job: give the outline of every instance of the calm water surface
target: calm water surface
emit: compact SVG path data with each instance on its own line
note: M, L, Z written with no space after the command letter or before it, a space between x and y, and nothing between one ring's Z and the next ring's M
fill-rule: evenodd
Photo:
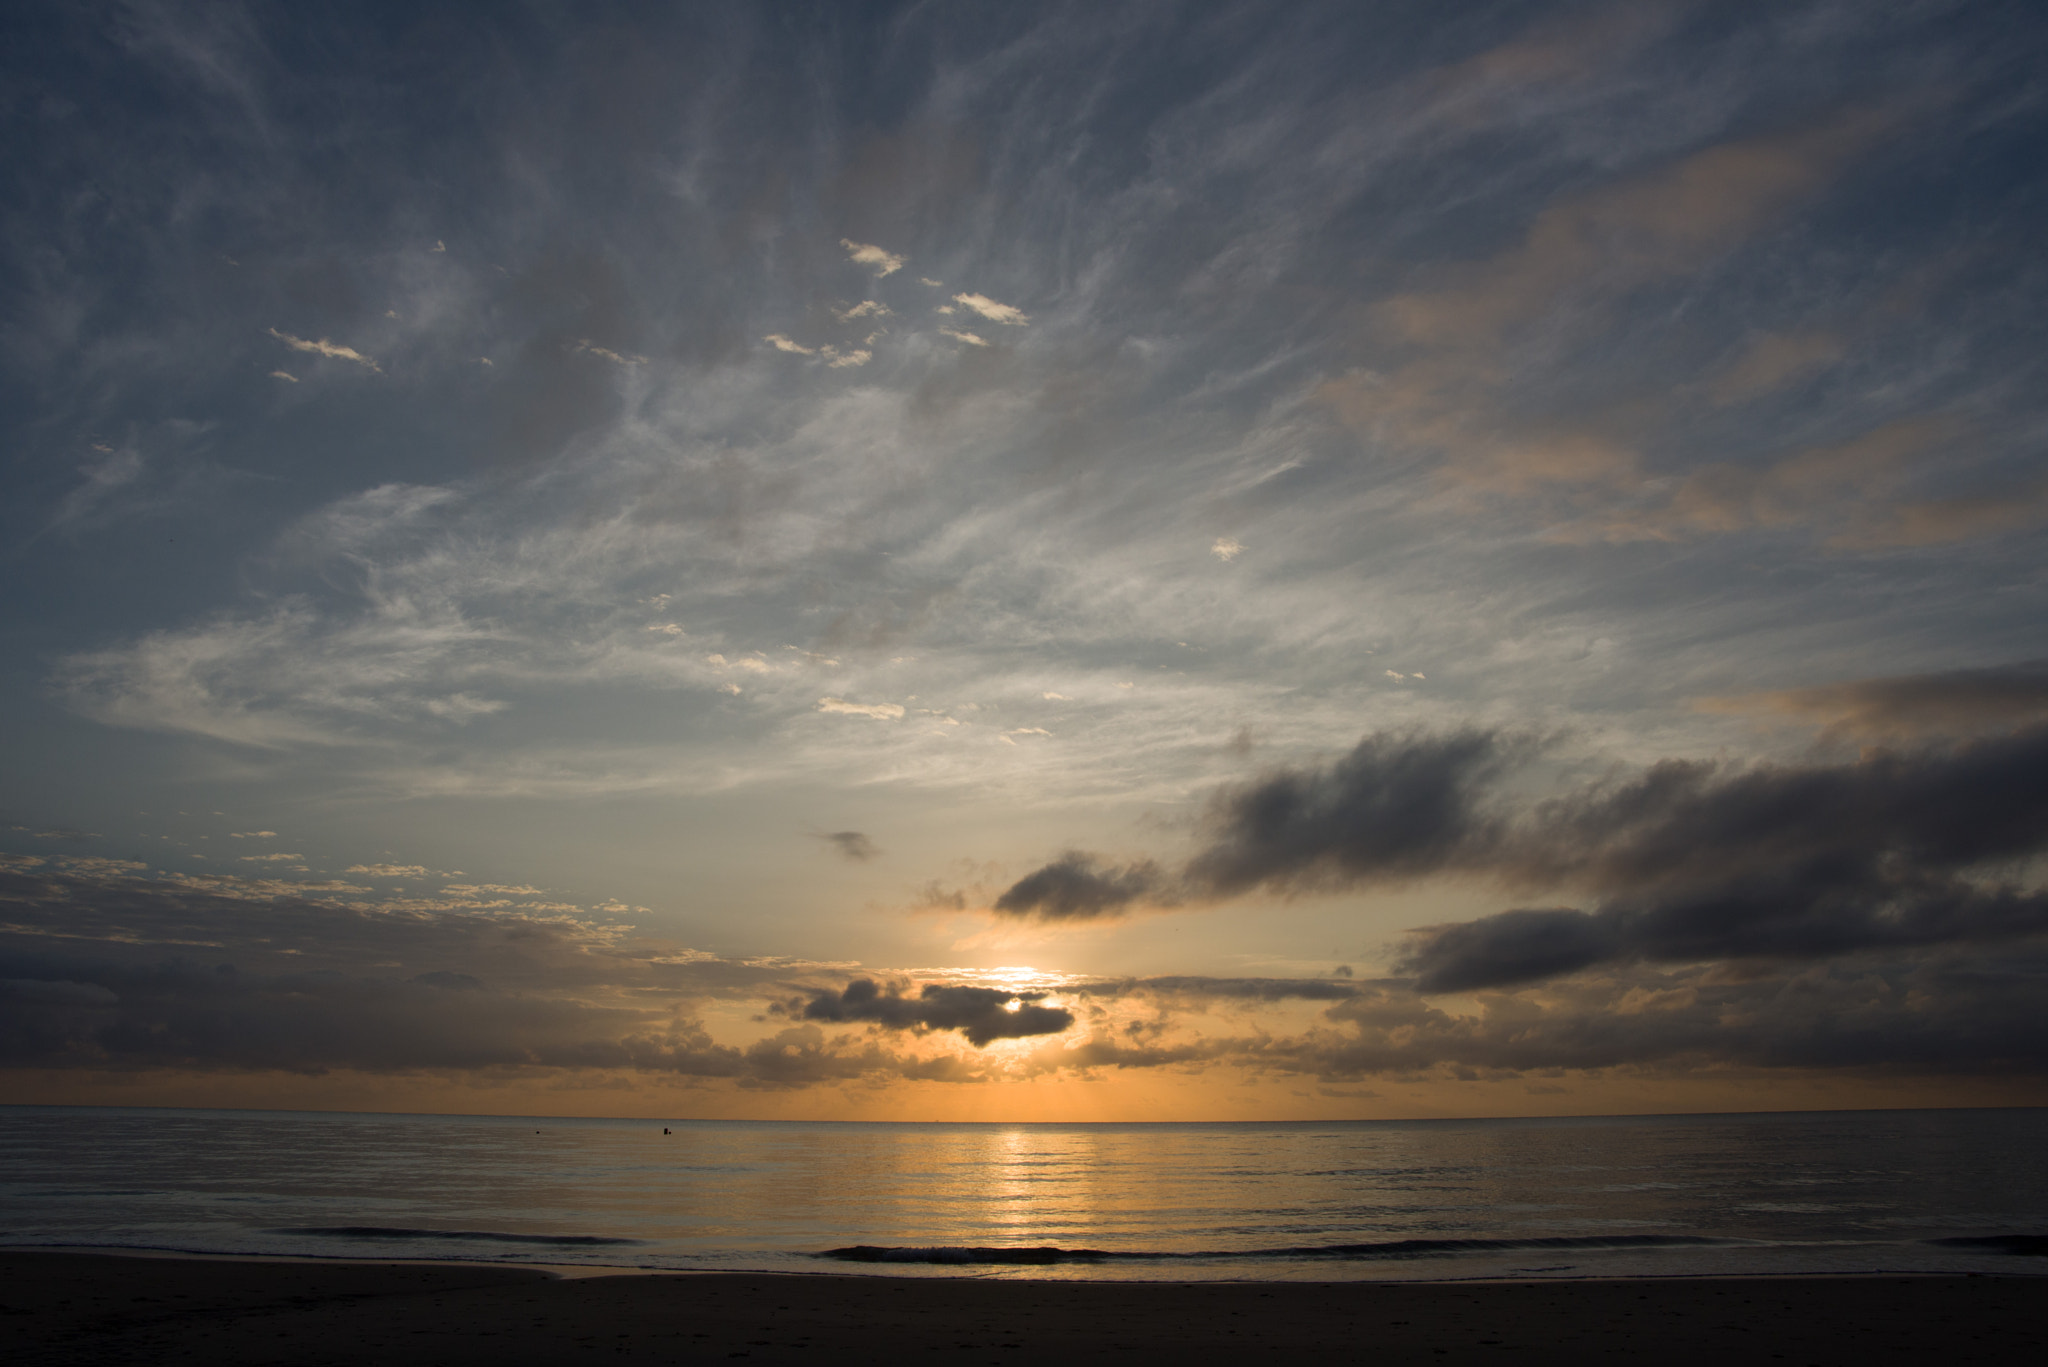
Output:
M1920 1111L1601 1119L1408 1122L1027 1125L716 1122L638 1121L0 1106L0 1243L348 1257L448 1258L671 1268L1160 1279L1642 1275L1897 1270L2048 1272L2048 1110Z

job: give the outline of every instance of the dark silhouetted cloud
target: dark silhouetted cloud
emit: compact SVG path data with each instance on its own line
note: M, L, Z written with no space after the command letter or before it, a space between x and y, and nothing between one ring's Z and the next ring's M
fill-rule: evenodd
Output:
M1086 853L1070 852L1017 881L993 905L1000 914L1049 920L1087 919L1121 914L1134 905L1211 901L1257 887L1298 888L1397 880L1486 863L1495 858L1502 833L1499 821L1482 810L1487 782L1533 749L1532 742L1466 729L1444 736L1404 733L1367 736L1344 758L1326 767L1276 770L1254 783L1222 790L1209 804L1206 846L1175 874L1145 860L1117 869Z
M1401 879L1486 861L1499 837L1495 823L1479 809L1486 783L1529 750L1529 744L1475 729L1438 736L1417 733L1369 736L1329 768L1280 771L1243 788L1224 790L1210 814L1214 837L1187 867L1188 880L1211 895L1228 895L1254 887Z
M1633 782L1545 805L1519 836L1507 872L1529 882L1586 889L1604 898L1597 910L1520 910L1427 932L1407 964L1427 988L1444 990L1531 980L1614 959L1701 960L1755 956L1818 958L1866 948L2003 940L2048 931L2048 895L2019 883L2023 862L2048 851L2048 727L1947 749L1879 754L1846 765L1733 769L1702 763L1661 763Z
M1422 932L1405 965L1428 991L1460 990L1553 977L1612 960L1684 961L1763 956L1817 958L1871 948L2008 940L2048 930L2048 896L2025 881L2023 865L2048 851L2048 727L1948 746L1872 754L1851 763L1741 766L1676 761L1515 811L1494 783L1530 746L1483 733L1369 737L1334 766L1276 773L1213 802L1208 843L1175 874L1145 864L1107 873L1086 854L1071 853L1013 885L996 903L997 912L1053 920L1117 914L1136 902L1211 901L1254 888L1342 887L1434 873L1479 873L1513 885L1577 892L1597 899L1595 908L1522 909Z
M867 1022L894 1030L959 1030L978 1048L994 1041L1060 1033L1074 1024L1074 1015L1065 1009L1038 1005L1049 994L1042 992L1015 992L977 986L926 984L916 997L905 996L893 988L886 990L871 979L855 979L840 993L819 993L802 1009L805 1020L833 1022Z
M846 830L824 834L819 837L843 857L853 862L866 862L876 857L882 852L869 836L859 831Z
M1120 914L1135 902L1169 903L1174 899L1170 886L1156 865L1146 860L1120 868L1108 866L1092 855L1070 852L1017 881L995 901L996 912L1051 921L1092 919Z

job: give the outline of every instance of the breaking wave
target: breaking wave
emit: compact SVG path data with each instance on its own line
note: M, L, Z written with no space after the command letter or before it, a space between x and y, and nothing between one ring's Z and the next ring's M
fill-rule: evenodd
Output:
M1513 1239L1409 1239L1371 1243L1300 1246L1246 1250L1214 1250L1190 1252L1114 1251L1037 1246L967 1247L958 1246L902 1247L859 1245L822 1251L813 1256L842 1262L885 1263L1037 1265L1211 1259L1361 1260L1419 1258L1490 1252L1626 1249L1731 1245L1742 1241L1675 1235L1620 1235Z

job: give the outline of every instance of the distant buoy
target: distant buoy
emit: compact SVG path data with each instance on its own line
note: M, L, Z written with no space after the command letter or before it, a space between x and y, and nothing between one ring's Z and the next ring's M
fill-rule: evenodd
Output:
M669 1127L664 1127L663 1132L665 1136L671 1134Z

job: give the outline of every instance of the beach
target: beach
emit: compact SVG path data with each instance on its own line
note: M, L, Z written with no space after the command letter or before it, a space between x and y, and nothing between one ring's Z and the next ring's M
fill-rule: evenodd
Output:
M2033 1276L1901 1276L1418 1282L1145 1282L725 1273L562 1275L546 1268L457 1264L154 1257L18 1249L0 1254L0 1353L17 1364L536 1364L597 1361L799 1363L1167 1363L1306 1353L1395 1362L1593 1362L1853 1364L2041 1361L2048 1284Z

